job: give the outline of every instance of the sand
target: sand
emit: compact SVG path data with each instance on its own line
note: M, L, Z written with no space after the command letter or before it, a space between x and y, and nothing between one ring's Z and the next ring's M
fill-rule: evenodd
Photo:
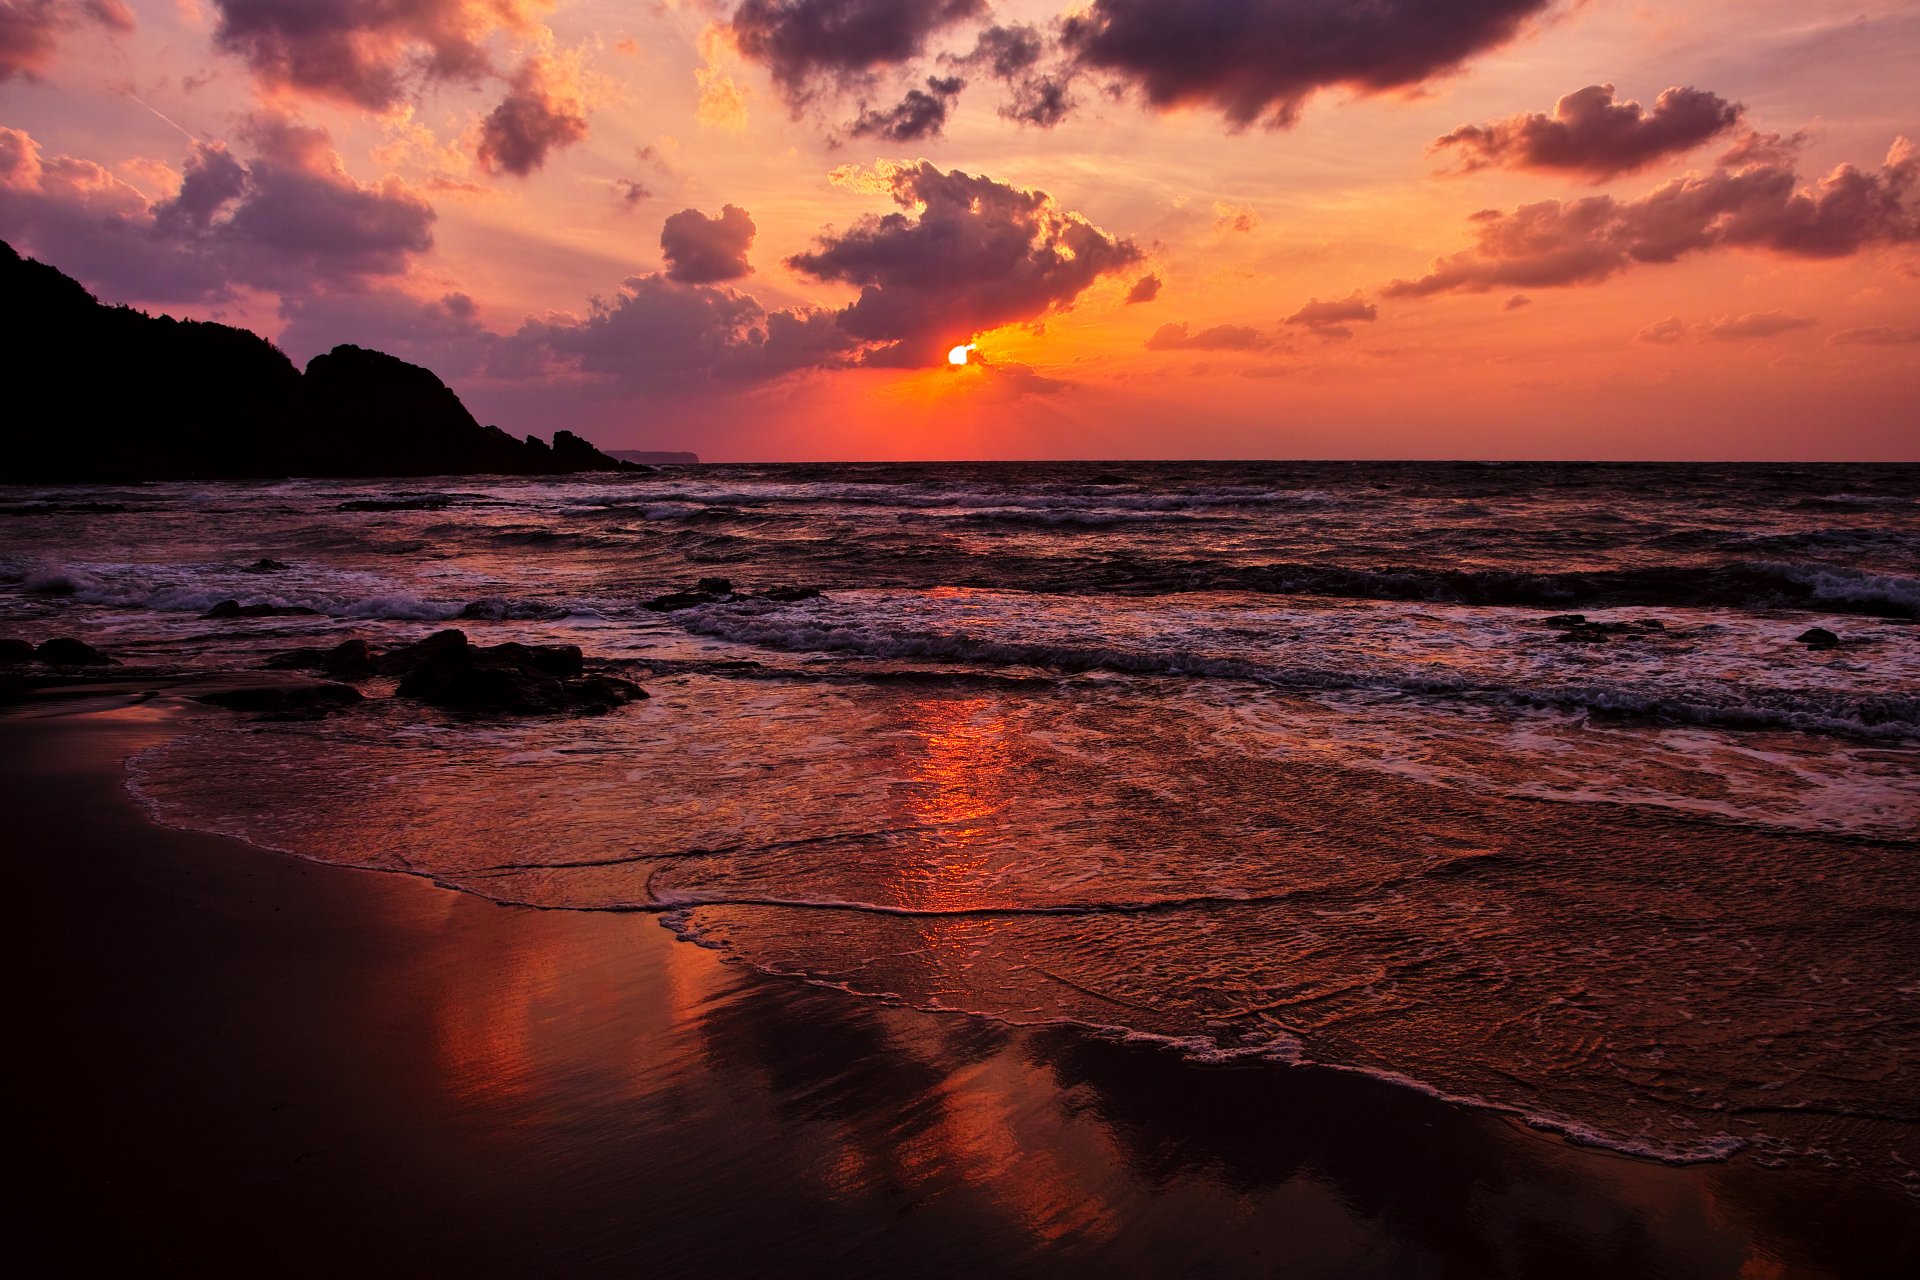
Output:
M269 1273L731 1276L1129 1275L1766 1277L1905 1275L1920 1267L1920 1204L1896 1194L1741 1159L1676 1169L1588 1148L1376 1081L1313 1068L1194 1066L1165 1048L1111 1043L1070 1028L1023 1029L884 1006L746 970L676 939L649 916L512 909L405 877L308 864L228 840L156 827L124 792L121 760L197 713L132 685L41 690L0 715L19 1004L13 1039L22 1192L14 1214L33 1270L104 1265Z

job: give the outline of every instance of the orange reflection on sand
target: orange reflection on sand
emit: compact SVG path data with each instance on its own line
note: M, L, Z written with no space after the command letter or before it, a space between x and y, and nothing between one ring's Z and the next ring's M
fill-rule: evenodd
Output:
M934 912L970 911L990 904L982 885L991 869L992 842L1009 799L1013 755L1006 722L995 701L987 698L928 698L908 704L905 722L923 741L910 773L907 823L922 830L899 867L899 901L914 908ZM928 956L946 984L964 980L966 956L998 926L988 918L930 920L924 930Z

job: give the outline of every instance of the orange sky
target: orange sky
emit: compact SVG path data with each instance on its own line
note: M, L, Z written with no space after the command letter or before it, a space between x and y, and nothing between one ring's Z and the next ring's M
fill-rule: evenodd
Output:
M574 428L605 446L696 450L706 459L1025 457L1920 458L1920 161L1896 140L1920 137L1920 10L1909 0L1725 0L1659 5L1606 0L1391 0L1380 28L1314 45L1335 0L1049 1L1043 0L554 0L139 0L12 0L0 25L0 237L80 278L105 300L242 324L274 337L299 361L341 340L380 347L435 369L484 420L524 433ZM982 32L1027 32L1036 59L1001 75ZM1051 76L1069 105L1057 123L1010 119ZM957 370L931 360L971 339L980 363Z

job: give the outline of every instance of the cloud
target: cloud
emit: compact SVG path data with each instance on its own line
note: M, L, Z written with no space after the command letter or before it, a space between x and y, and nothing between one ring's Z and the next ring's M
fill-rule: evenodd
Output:
M960 78L928 77L925 90L910 89L900 102L883 111L864 110L848 129L853 137L876 137L895 142L911 142L937 136L942 132L952 103L966 83Z
M369 185L347 175L326 131L270 117L251 120L241 135L255 154L243 160L221 143L199 143L188 158L178 194L157 204L91 161L43 154L31 136L0 128L0 235L114 297L156 301L206 300L227 295L238 284L284 292L362 286L368 280L399 276L432 246L433 207L397 177Z
M1522 206L1509 213L1489 210L1477 214L1474 246L1435 260L1427 276L1391 282L1384 295L1402 297L1508 288L1541 288L1599 282L1637 265L1669 263L1689 254L1739 247L1805 259L1844 258L1870 245L1920 240L1920 215L1908 197L1920 173L1920 152L1904 138L1897 139L1878 173L1842 164L1808 189L1788 166L1757 164L1676 179L1635 200L1621 201L1602 195L1569 202L1550 200Z
M833 311L814 309L766 311L752 296L719 286L680 284L656 273L628 279L613 302L595 300L587 317L555 316L528 319L517 332L494 343L488 354L488 372L499 377L532 378L571 372L627 385L650 387L765 380L798 370L848 366L857 357L859 344L838 327Z
M1899 345L1920 343L1920 328L1902 329L1886 326L1866 326L1837 331L1828 338L1827 344L1831 346L1844 345Z
M1514 294L1505 301L1502 307L1503 311L1513 311L1531 305L1532 299L1526 294Z
M1643 343L1658 345L1669 345L1687 336L1688 326L1678 317L1669 317L1648 325L1639 330L1636 335L1636 340Z
M1145 342L1146 349L1154 351L1182 350L1249 351L1261 349L1268 345L1267 337L1252 327L1224 324L1193 332L1187 322L1170 322L1159 327Z
M1349 339L1353 336L1352 323L1373 323L1377 318L1377 307L1356 292L1346 298L1321 301L1317 297L1285 319L1284 324L1304 327L1314 334L1327 339Z
M1043 65L1050 59L1057 60L1059 51L1036 26L1030 24L991 25L979 32L973 52L954 60L968 67L981 68L1008 86L1012 99L998 110L1002 117L1048 129L1062 121L1072 108L1068 71L1062 67L1048 68Z
M498 31L530 32L539 27L533 16L551 5L549 0L212 0L221 17L213 38L218 47L243 59L264 86L347 102L377 111L396 106L408 96L410 81L440 79L473 82L492 72L486 41Z
M879 68L900 65L920 56L932 34L986 13L985 0L742 0L728 24L736 47L745 56L765 64L789 101L801 103L824 87L843 88Z
M524 63L511 78L508 95L481 121L477 158L487 171L525 177L544 166L550 152L571 146L587 138L588 129L583 100L568 78L544 59L534 58Z
M953 343L1009 323L1032 323L1051 313L1067 310L1084 290L1101 278L1137 264L1144 255L1129 241L1109 235L1078 214L1059 208L1045 192L1018 188L956 170L944 173L928 162L880 164L870 171L842 173L842 181L868 183L886 191L904 212L863 218L845 232L822 235L816 250L787 258L789 267L820 280L842 282L860 288L859 298L838 315L843 329L860 340L883 345L868 353L867 363L921 366L941 363Z
M632 208L651 198L654 193L644 184L633 179L622 178L614 180L612 185L615 196L623 205Z
M1061 41L1078 69L1103 73L1136 92L1157 111L1197 106L1218 111L1237 129L1257 122L1280 128L1294 123L1305 100L1322 89L1341 85L1363 93L1415 87L1512 38L1526 19L1547 8L1551 0L1322 0L1191 0L1176 5L1160 0L1096 0L1082 12L1063 21Z
M744 132L748 124L747 92L731 77L711 67L704 66L694 69L699 92L696 117L700 124L733 132Z
M1737 168L1758 164L1787 166L1793 164L1808 139L1808 135L1798 131L1788 136L1776 132L1765 133L1750 129L1716 160L1718 167Z
M668 265L665 275L670 280L685 284L708 284L741 278L753 272L747 256L758 228L746 210L728 203L719 215L709 218L690 207L665 219L659 243Z
M15 78L34 79L52 59L60 34L89 24L117 32L129 32L134 26L133 14L121 0L8 0L0 9L0 84Z
M1596 181L1645 168L1667 157L1689 151L1736 126L1745 109L1708 91L1687 87L1670 88L1661 93L1650 112L1634 100L1616 102L1613 84L1591 85L1558 99L1552 117L1537 113L1516 115L1486 126L1463 126L1433 142L1432 151L1454 150L1462 154L1467 172L1494 166L1510 169L1572 172Z
M1259 218L1255 210L1248 206L1238 206L1216 201L1212 206L1214 215L1213 228L1215 232L1230 232L1249 233L1259 225Z
M394 288L381 287L287 297L279 309L286 324L276 343L298 359L348 341L430 364L445 378L477 367L495 336L484 326L478 305L469 295L455 291L424 299Z
M1153 301L1159 294L1162 288L1162 281L1157 275L1149 274L1138 279L1129 290L1125 300L1126 305L1142 304Z
M1764 312L1744 314L1736 317L1719 317L1706 327L1705 336L1717 340L1740 340L1771 337L1790 331L1817 326L1818 321L1814 318L1791 315L1783 310L1775 309Z

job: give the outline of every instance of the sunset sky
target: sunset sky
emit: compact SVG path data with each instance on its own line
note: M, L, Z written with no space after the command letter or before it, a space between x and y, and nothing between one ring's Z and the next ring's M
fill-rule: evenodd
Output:
M0 239L77 277L105 301L242 325L274 338L297 362L347 340L391 351L438 372L482 419L520 433L572 428L606 447L697 450L706 460L1005 457L1411 457L1920 458L1920 5L1911 0L1371 0L228 0L0 0Z

